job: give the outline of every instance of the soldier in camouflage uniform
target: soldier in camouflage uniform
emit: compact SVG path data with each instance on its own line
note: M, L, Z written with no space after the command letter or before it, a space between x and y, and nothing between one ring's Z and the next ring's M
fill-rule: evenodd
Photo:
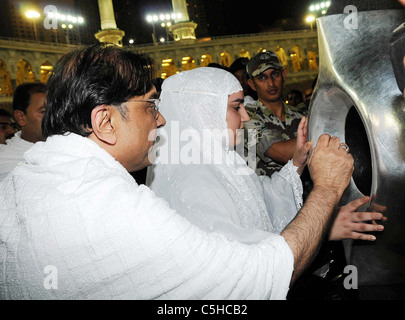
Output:
M258 100L254 103L245 106L251 120L245 123L245 149L252 148L252 143L257 143L256 150L256 173L259 175L266 175L271 176L275 171L279 171L293 155L295 147L297 131L299 123L302 117L301 113L294 111L283 101L283 89L286 76L286 72L283 67L279 62L276 53L270 52L260 52L250 60L247 66L247 71L250 78L249 85L258 93Z

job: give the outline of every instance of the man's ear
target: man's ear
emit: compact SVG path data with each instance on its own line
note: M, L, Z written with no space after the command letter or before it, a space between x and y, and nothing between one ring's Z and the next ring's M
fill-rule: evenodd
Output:
M253 81L250 77L248 80L248 83L252 90L256 91L256 89Z
M99 140L110 145L115 145L117 141L117 134L116 129L113 124L114 107L107 105L100 105L93 109L91 115L91 122L93 133L97 138Z
M23 111L19 110L15 110L14 113L14 117L16 121L21 128L25 126L26 124L25 117L25 113Z

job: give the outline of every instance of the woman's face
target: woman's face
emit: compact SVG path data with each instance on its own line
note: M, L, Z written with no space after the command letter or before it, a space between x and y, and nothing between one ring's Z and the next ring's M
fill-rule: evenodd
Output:
M229 139L229 147L231 148L236 146L242 142L244 122L251 120L248 115L244 106L244 98L243 91L239 91L230 95L228 98L227 114L226 119L228 127Z

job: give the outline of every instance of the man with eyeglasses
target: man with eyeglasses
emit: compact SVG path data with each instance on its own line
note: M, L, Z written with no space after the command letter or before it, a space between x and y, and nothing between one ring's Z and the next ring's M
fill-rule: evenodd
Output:
M302 114L293 110L284 102L283 95L284 83L287 75L285 70L279 62L277 55L274 52L268 51L259 53L251 59L247 65L247 72L250 77L248 81L249 85L258 94L258 100L251 104L245 106L251 120L245 123L245 138L245 148L251 148L250 142L256 141L257 145L256 169L256 174L270 176L275 172L280 170L293 156L296 142L297 130ZM255 134L254 140L250 135Z
M7 140L5 145L0 145L0 182L19 162L24 161L23 154L37 142L42 140L41 123L45 110L45 94L46 88L45 84L38 82L33 82L29 83L23 83L16 88L13 98L13 103L14 117L22 131L16 132L11 139Z
M16 126L12 119L11 114L7 111L3 109L0 109L0 144L5 144L5 141L13 137L16 131Z

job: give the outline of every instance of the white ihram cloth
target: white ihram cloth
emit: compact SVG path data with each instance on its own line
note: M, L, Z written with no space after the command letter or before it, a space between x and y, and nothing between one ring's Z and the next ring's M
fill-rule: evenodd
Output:
M0 299L284 299L287 293L293 267L294 256L284 238L278 235L270 236L259 244L251 246L237 242L229 242L222 236L203 232L169 207L166 201L158 197L146 186L137 184L120 163L89 139L73 134L52 136L45 142L37 142L24 156L27 164L20 164L0 184Z
M6 144L0 144L0 181L4 179L8 173L12 171L16 166L20 162L24 161L23 156L26 151L31 148L34 144L21 138L21 131L19 131L11 138L6 140Z
M224 234L229 240L237 240L248 244L257 242L269 236L269 232L279 234L296 215L302 204L302 184L294 166L289 162L281 171L270 178L266 176L259 177L247 166L245 161L234 151L229 149L229 140L226 120L228 96L243 90L237 79L230 73L220 69L207 67L186 71L170 77L163 82L160 109L166 120L166 126L159 131L162 140L166 140L159 149L159 162L148 173L148 183L155 193L169 202L170 206L194 224L207 231ZM184 143L191 149L199 154L193 164L184 164L186 153L176 146L176 130L180 136L188 130L195 132L196 139ZM204 133L206 129L212 130L211 149L200 147L206 143ZM218 160L215 165L214 159L225 159L221 164ZM180 152L180 156L176 156L176 147ZM195 164L199 161L212 164Z

